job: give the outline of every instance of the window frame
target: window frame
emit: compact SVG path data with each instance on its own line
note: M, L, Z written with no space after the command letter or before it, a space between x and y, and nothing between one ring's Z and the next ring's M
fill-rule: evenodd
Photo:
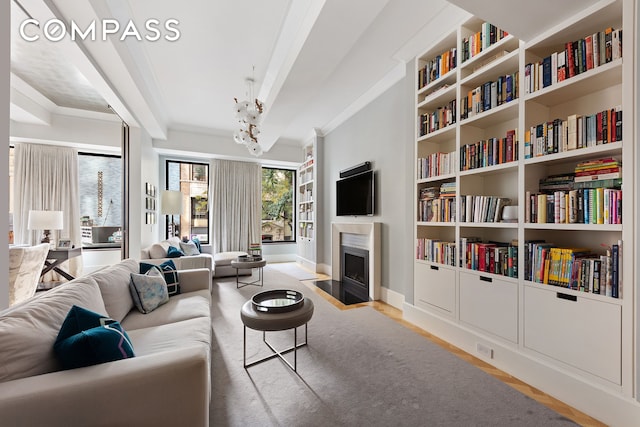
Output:
M190 160L170 159L165 159L165 166L164 170L165 176L165 190L169 190L169 181L170 177L169 170L169 164L172 163L180 165L185 164L192 165L205 166L207 173L206 185L207 191L207 203L209 204L209 208L207 211L207 241L201 241L202 244L210 244L212 239L211 232L211 217L210 213L211 209L210 205L211 201L210 193L211 169L210 164L206 162ZM165 240L169 238L169 223L166 219L169 215L163 215L165 218ZM194 168L190 172L190 182L204 182L193 179L194 175ZM191 195L186 195L182 195L191 198ZM191 233L189 233L189 237L191 237ZM191 217L191 212L188 213Z
M265 240L261 239L261 244L265 245L282 244L297 244L297 232L296 234L297 221L297 169L293 168L282 167L262 165L260 169L270 169L290 172L292 175L292 230L291 240ZM260 219L261 223L260 231L262 237L262 214ZM261 195L261 209L264 202Z

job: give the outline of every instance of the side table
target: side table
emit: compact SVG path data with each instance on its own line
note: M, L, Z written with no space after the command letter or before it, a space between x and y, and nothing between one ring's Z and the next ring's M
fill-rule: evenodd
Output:
M230 264L232 268L236 269L236 281L237 289L248 285L263 286L264 279L263 272L263 268L266 264L266 260L262 259L260 260L251 261L247 260L233 260ZM250 282L242 281L239 280L239 269L253 269L258 268L258 279Z

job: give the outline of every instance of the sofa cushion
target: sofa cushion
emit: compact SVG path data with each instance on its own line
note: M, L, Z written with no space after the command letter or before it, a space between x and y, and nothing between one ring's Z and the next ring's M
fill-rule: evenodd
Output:
M232 251L228 252L222 252L214 254L214 263L216 267L221 266L226 266L231 264L231 261L236 260L240 256L246 256L248 253L241 251Z
M171 297L180 293L180 288L176 266L173 260L168 260L158 264L153 264L142 262L140 264L140 273L143 274L147 272L150 268L157 267L163 272L169 296Z
M60 365L54 354L53 346L61 326L67 314L73 305L77 305L107 316L107 311L103 302L99 286L92 277L86 276L54 288L31 299L13 306L0 314L0 382L42 374L59 370Z
M180 242L180 247L186 256L190 256L199 255L200 253L196 245L193 241L189 241L187 242Z
M73 305L64 321L54 344L54 351L64 370L71 369L134 357L134 351L128 336L119 323L101 314Z
M136 350L136 357L139 357L172 350L179 348L186 348L194 346L203 347L201 346L209 347L211 344L211 319L208 317L199 317L182 321L129 331L128 333ZM166 369L172 369L169 364Z
M180 243L181 239L176 236L174 236L167 239L167 241L171 247L172 246L178 249L180 249Z
M182 294L171 297L167 303L160 306L152 312L148 314L143 314L136 310L132 310L122 322L122 326L131 334L133 330L158 326L164 324L173 323L199 317L210 317L210 293L206 290L201 290ZM136 353L139 353L137 346Z
M129 287L131 273L137 273L139 270L138 262L132 259L126 259L115 265L91 274L90 276L96 280L100 289L108 315L113 319L120 322L134 306Z
M131 273L130 290L134 303L138 310L145 314L152 312L159 306L168 302L169 298L166 283L163 274L159 268L155 267L150 269L144 274Z
M167 257L170 258L175 258L180 257L185 255L183 251L182 250L172 246L170 246L167 252Z
M149 257L152 259L166 258L168 249L170 247L169 243L165 241L157 243L156 243L152 245L149 249Z

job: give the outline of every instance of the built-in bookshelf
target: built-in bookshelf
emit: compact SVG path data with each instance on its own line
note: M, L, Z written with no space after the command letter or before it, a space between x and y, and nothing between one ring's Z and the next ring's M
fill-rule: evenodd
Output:
M320 181L318 177L319 170L317 162L317 149L323 138L315 129L310 138L306 141L301 153L301 162L298 168L296 187L296 204L297 208L296 231L297 262L312 271L317 271L317 247L318 241L316 237L321 230L318 230L317 213L321 194Z
M314 197L315 175L315 159L313 149L313 143L304 147L303 154L303 162L298 169L298 196L297 200L298 208L298 238L313 240L315 230L314 226L315 222L315 201Z
M554 374L593 386L584 397L602 386L623 398L635 395L633 332L635 288L633 261L634 149L634 124L626 112L633 110L633 21L624 14L633 14L633 0L602 0L526 43L480 19L472 17L416 58L415 239L414 297L411 311L405 317L438 333L444 338L522 378L533 378L528 372L545 372L546 379L534 381L552 394L563 395L564 391L553 384ZM425 80L426 70L438 54L456 50L457 65L439 78ZM443 196L443 188L454 189Z

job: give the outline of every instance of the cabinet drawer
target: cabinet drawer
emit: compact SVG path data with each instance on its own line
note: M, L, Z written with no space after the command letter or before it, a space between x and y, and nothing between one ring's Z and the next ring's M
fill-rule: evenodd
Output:
M518 292L517 283L501 280L489 275L460 272L460 320L474 327L479 328L515 343L518 341Z
M414 289L415 305L424 308L431 308L434 306L453 314L455 306L455 270L442 266L423 263L415 263L415 276Z
M621 306L605 302L589 299L561 292L526 286L524 298L524 346L617 384L621 384Z

